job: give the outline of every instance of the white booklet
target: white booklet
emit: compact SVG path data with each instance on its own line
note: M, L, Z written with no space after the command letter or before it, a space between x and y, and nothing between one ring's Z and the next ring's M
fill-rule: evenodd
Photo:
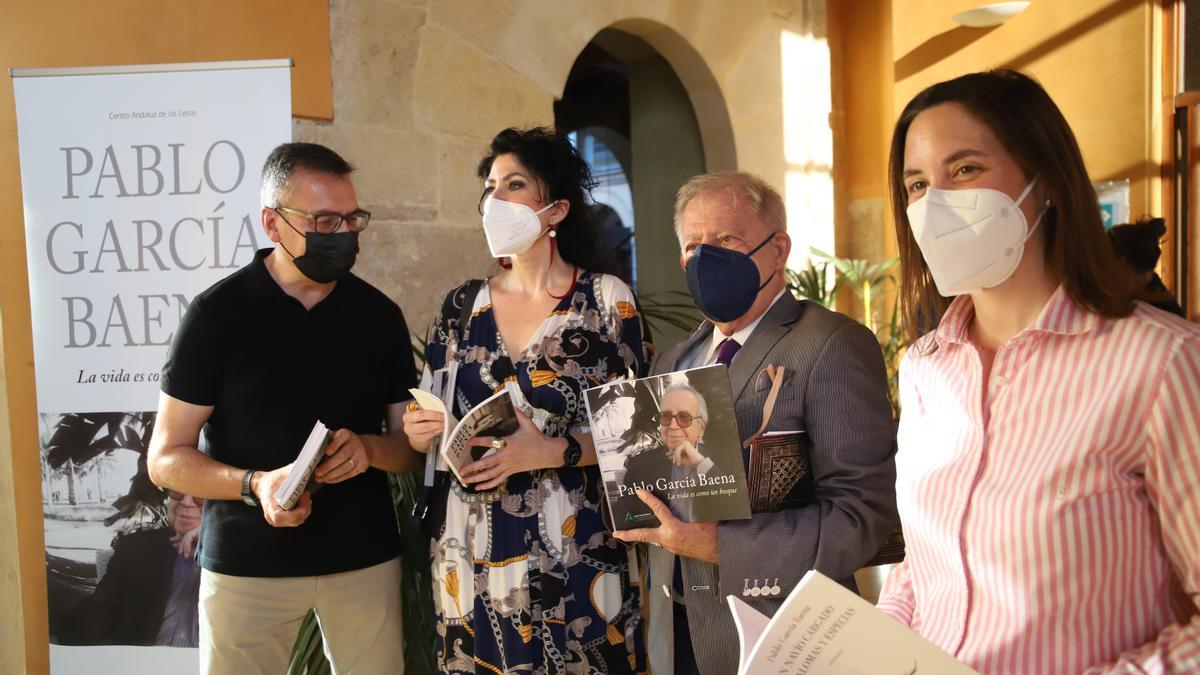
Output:
M507 386L482 402L467 413L462 420L456 419L439 398L431 393L415 388L408 390L422 409L442 412L444 416L444 430L440 436L433 439L433 445L437 447L447 466L461 483L460 468L493 452L493 448L466 445L470 439L477 436L493 436L502 437L510 435L517 430L518 424L512 397Z
M915 675L926 673L945 675L979 675L968 667L830 578L811 569L796 586L773 617L769 619L732 594L726 596L738 630L741 652L738 675Z
M325 425L318 420L315 424L283 484L278 489L275 494L275 499L283 509L288 510L294 507L309 484L313 472L323 456L323 451L329 440L330 434Z

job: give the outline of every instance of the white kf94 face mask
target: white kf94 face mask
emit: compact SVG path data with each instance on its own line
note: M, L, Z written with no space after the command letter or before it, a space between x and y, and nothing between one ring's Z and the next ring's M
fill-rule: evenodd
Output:
M1032 227L1027 227L1027 221L1019 207L1038 180L1034 177L1015 201L1002 191L983 188L951 190L927 188L924 198L907 206L907 216L915 239L931 272L939 293L943 296L957 296L996 286L1009 279L1022 259L1024 244L1040 224L1046 209L1040 211Z
M491 254L495 258L509 257L525 253L544 232L538 215L554 206L558 201L552 202L537 212L525 205L506 201L494 197L488 199L484 207L482 224Z

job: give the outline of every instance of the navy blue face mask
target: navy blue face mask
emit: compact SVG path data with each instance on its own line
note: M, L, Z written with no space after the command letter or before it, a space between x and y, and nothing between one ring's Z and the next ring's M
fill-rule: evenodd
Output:
M770 282L774 272L763 282L759 284L759 272L751 257L778 234L773 233L747 254L717 246L701 244L688 261L686 267L686 277L689 290L698 307L707 318L718 323L732 322L746 313L753 305L759 292Z

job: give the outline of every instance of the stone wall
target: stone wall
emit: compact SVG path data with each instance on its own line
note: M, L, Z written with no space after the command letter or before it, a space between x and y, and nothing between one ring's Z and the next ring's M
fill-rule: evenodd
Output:
M553 102L560 96L575 58L599 31L612 26L639 36L664 55L688 90L699 122L709 168L741 168L759 173L782 191L788 166L784 158L780 36L784 30L823 38L825 29L825 0L532 0L498 3L479 0L333 0L330 8L334 115L332 122L296 120L295 139L324 143L344 154L358 169L355 179L361 205L375 213L356 270L395 299L407 313L411 329L423 334L444 291L461 281L496 269L488 255L475 208L481 187L474 170L491 137L503 127L553 123Z

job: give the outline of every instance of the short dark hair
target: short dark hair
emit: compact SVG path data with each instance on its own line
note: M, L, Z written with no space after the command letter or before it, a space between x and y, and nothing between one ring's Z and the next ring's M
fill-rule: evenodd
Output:
M303 170L340 176L346 176L354 170L350 164L334 151L320 144L300 142L293 142L279 145L271 151L263 166L260 192L262 205L266 207L277 207L288 191L291 177L298 170Z
M589 191L595 186L589 166L566 137L547 127L537 127L527 129L507 128L497 134L490 143L488 154L478 163L477 174L482 181L486 179L496 158L504 154L513 154L523 166L533 173L542 192L539 196L545 202L564 200L570 204L567 215L558 225L556 235L558 251L565 261L591 272L616 272L615 258L611 254L599 250L597 233Z
M1080 307L1106 317L1126 317L1134 308L1134 290L1127 275L1116 272L1116 258L1106 240L1096 193L1089 179L1078 143L1063 114L1040 84L1028 76L1012 70L1002 69L968 74L930 86L916 95L905 107L896 124L892 137L889 161L889 187L901 267L900 302L908 343L936 328L950 302L939 294L915 239L907 215L907 197L903 177L906 137L913 120L924 111L944 103L957 103L986 124L1028 177L1037 177L1051 203L1041 224L1047 270L1061 283L1070 299Z
M1108 231L1108 237L1116 256L1123 259L1137 272L1149 272L1155 269L1161 255L1160 241L1167 234L1164 218L1145 217L1135 222L1117 225Z

